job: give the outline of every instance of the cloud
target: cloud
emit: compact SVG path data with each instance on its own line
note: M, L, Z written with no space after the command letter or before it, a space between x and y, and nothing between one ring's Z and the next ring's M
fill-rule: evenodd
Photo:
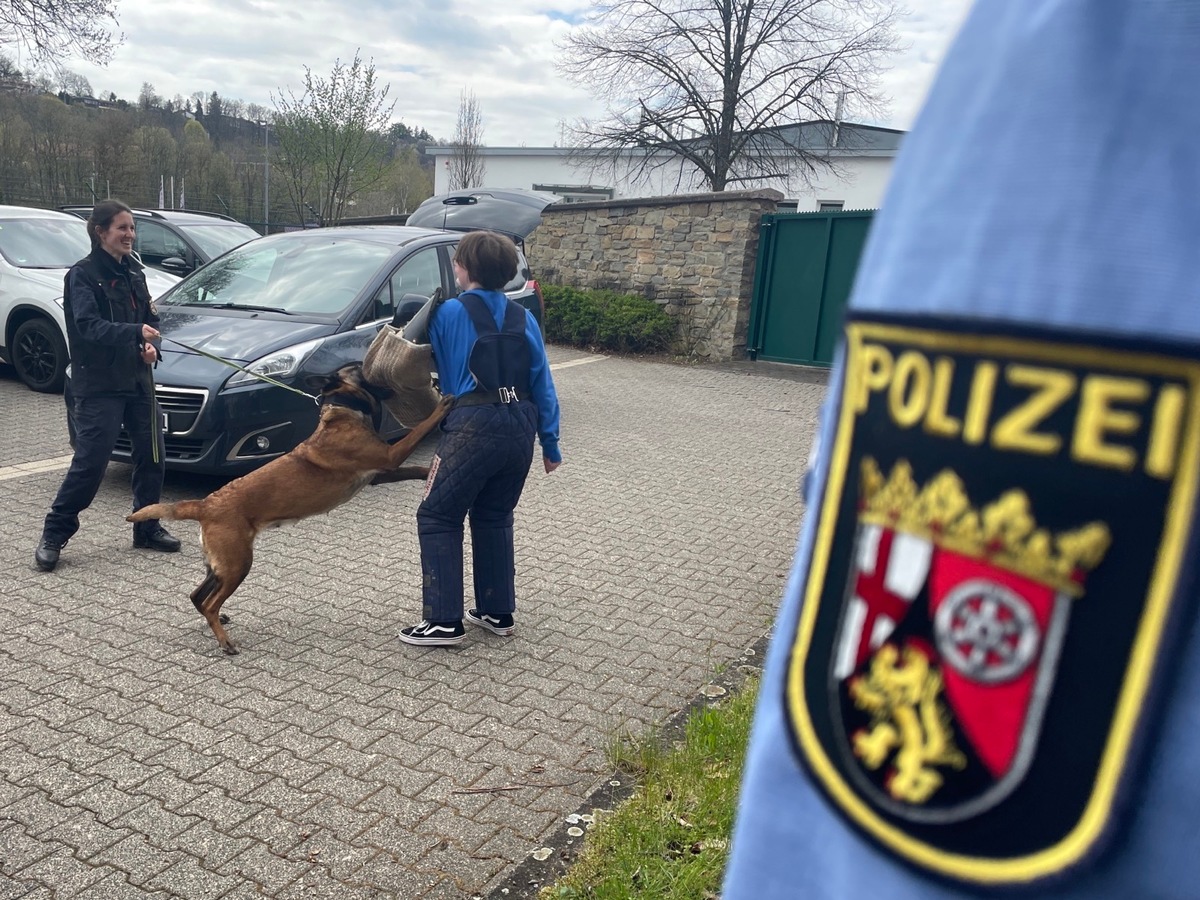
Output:
M395 119L448 140L453 134L462 91L474 91L483 116L484 142L491 146L548 146L561 141L562 123L603 112L589 93L564 81L555 71L556 43L585 20L595 4L571 0L453 0L360 0L355 4L310 0L161 0L138 4L126 0L120 7L120 27L127 37L106 69L66 59L65 66L87 77L95 90L135 101L145 81L166 99L202 92L270 107L283 90L302 93L305 65L318 77L326 77L337 59L348 63L358 51L364 60L373 60L380 83L389 84ZM882 124L909 127L950 39L965 14L970 0L922 0L921 10L902 19L899 30L906 47L884 79L884 89L893 99L891 115Z
M884 91L891 99L891 113L886 122L876 123L906 130L910 128L922 104L942 59L970 8L970 0L922 0L919 11L910 13L901 20L897 29L902 44L906 49L895 61L883 80Z

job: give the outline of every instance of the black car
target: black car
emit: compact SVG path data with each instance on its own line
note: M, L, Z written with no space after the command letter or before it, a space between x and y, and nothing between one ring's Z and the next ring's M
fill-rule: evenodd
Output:
M403 226L346 226L271 235L235 248L187 277L159 300L164 355L156 370L157 392L166 431L166 458L169 469L239 475L291 450L314 431L319 411L314 400L258 380L210 358L216 356L309 393L309 377L329 374L344 364L361 361L380 328L396 319L398 309L417 308L440 287L447 296L456 296L450 260L461 233ZM541 301L521 253L520 270L505 292L531 310ZM387 439L400 437L408 429L386 415L381 433ZM113 458L129 461L130 443L123 433Z
M133 208L136 232L134 248L144 264L179 276L184 276L227 251L260 236L255 230L231 217L215 213L181 210ZM87 219L93 207L63 206L63 210Z

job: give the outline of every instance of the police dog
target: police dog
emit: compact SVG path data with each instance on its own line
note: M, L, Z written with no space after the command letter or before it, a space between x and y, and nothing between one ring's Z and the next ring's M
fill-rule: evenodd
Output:
M319 514L346 503L367 484L426 478L429 470L422 466L400 466L426 435L433 430L452 405L453 397L443 396L431 414L398 442L390 446L375 433L382 401L391 392L366 382L360 365L346 365L320 384L321 412L315 433L287 454L213 492L204 499L149 505L126 517L131 523L153 519L199 521L208 574L191 594L192 603L205 618L225 654L238 654L222 625L230 620L220 612L222 605L242 583L251 569L254 541L259 531Z

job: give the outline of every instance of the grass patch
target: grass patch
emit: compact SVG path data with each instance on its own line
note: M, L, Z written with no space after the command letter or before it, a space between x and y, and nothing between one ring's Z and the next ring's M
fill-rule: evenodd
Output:
M599 815L578 859L563 878L539 892L539 900L629 900L636 897L657 900L701 900L718 897L725 865L758 684L754 678L720 705L696 710L687 721L684 740L675 746L662 747L657 732L637 738L616 738L609 752L616 769L636 778L641 786L635 795L611 813Z

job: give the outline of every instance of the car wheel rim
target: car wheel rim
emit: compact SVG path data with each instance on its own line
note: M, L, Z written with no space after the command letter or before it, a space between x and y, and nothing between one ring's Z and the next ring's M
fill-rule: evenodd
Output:
M19 349L22 368L29 379L38 383L46 383L54 378L56 355L53 348L42 333L34 331L24 336Z

